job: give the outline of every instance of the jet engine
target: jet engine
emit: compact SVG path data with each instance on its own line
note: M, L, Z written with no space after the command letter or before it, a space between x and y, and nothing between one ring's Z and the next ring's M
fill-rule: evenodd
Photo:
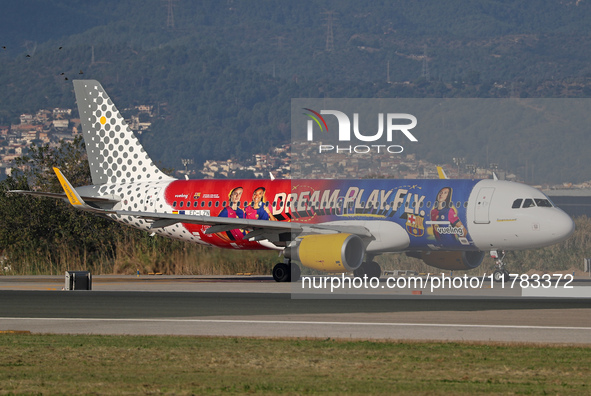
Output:
M328 272L349 272L358 268L362 263L365 252L365 247L363 242L359 236L345 233L337 233L335 234L317 234L304 236L297 239L297 245L285 250L286 257L299 261L304 266L315 269Z
M422 251L420 252L407 252L408 256L421 259L428 265L437 268L447 270L468 270L478 267L482 262L486 252L478 251Z

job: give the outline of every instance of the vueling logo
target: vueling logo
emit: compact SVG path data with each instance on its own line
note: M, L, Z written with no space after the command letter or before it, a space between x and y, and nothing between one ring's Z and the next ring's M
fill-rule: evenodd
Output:
M417 119L413 115L404 113L378 113L378 131L374 134L369 135L361 132L359 126L359 113L353 113L353 127L349 118L345 113L335 110L321 110L320 113L308 108L303 108L310 113L303 113L310 118L307 122L307 141L314 141L314 123L318 126L321 132L328 133L328 128L325 120L322 115L332 115L336 117L338 122L338 138L339 142L350 142L353 135L356 140L363 142L376 142L383 138L385 132L387 143L393 142L394 134L400 132L413 143L418 141L414 135L409 131L417 126ZM320 144L319 147L319 153L328 152L334 152L338 153L343 152L364 154L369 153L375 150L378 154L382 150L391 153L402 153L403 147L399 145L389 145L383 144L338 146ZM402 120L406 120L410 123L398 123Z

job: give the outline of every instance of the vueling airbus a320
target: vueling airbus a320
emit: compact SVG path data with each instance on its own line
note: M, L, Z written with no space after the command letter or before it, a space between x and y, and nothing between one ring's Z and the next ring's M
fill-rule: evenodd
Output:
M74 86L92 178L93 185L73 188L57 168L56 173L65 191L62 195L25 191L14 192L65 198L76 208L108 216L115 221L164 236L211 246L234 249L272 249L284 252L284 261L273 268L273 277L278 283L299 278L300 269L292 260L314 269L331 272L353 272L355 276L380 277L381 270L374 257L385 252L403 252L439 269L464 270L480 266L486 251L530 249L551 245L567 239L574 229L573 220L549 200L542 192L522 184L496 180L405 180L177 180L166 175L155 166L100 84L92 80L77 80ZM508 274L501 261L494 277L499 280Z

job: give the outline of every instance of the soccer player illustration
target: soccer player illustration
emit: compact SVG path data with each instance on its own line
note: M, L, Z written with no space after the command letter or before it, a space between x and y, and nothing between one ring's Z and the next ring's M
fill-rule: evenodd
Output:
M245 208L246 219L252 219L265 220L278 221L271 212L268 206L268 202L265 202L265 188L261 187L254 190L251 205Z
M229 196L229 204L220 211L217 217L240 218L245 218L244 212L239 206L239 205L243 191L243 187L236 187L230 191ZM235 229L224 232L217 233L217 235L226 240L242 240L245 234L245 232L240 229Z
M458 216L457 211L453 204L452 197L452 187L443 187L438 193L433 207L430 214L433 234L437 241L444 243L452 243L458 240L463 246L471 244L467 238L467 233L466 229Z

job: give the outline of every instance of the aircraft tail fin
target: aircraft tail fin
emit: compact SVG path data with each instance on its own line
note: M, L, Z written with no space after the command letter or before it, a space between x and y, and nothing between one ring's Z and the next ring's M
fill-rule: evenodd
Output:
M156 167L111 100L99 82L94 80L73 80L74 88L80 116L84 139L88 156L93 184L118 183L130 183L144 181L174 180Z

